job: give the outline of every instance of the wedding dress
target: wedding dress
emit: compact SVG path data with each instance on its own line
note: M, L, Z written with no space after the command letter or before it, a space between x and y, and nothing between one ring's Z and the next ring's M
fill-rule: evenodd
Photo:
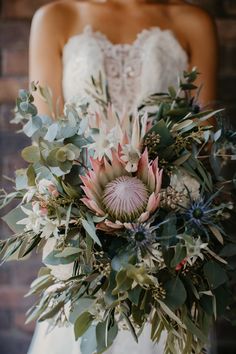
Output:
M178 78L188 65L188 56L177 40L172 31L160 29L156 27L144 30L140 33L132 44L114 44L102 33L93 31L92 26L86 26L83 32L70 38L63 49L63 79L62 83L65 102L79 104L87 95L88 86L92 76L96 78L100 73L106 78L110 97L116 112L121 113L124 109L130 113L150 94L158 92L166 92L170 85L177 86ZM49 323L38 323L28 354L80 354L80 342L74 340L73 326L56 328L48 333ZM124 330L120 331L112 347L107 350L105 354L163 354L163 343L164 335L161 342L155 346L150 339L150 327L147 325L139 339L138 345L130 333ZM63 266L54 271L60 274L65 277Z

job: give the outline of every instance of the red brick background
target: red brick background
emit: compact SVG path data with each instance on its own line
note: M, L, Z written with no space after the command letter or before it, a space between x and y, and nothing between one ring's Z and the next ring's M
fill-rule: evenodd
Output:
M45 0L0 0L1 15L0 20L0 144L0 165L4 175L12 176L15 169L22 167L23 163L19 155L20 150L28 143L24 136L14 134L15 127L9 123L18 89L27 86L28 48L28 41L31 19L34 12L40 5L53 1ZM33 329L33 325L24 326L24 313L33 300L23 297L36 274L39 266L39 260L34 257L32 259L21 263L9 263L0 268L0 354L26 354ZM233 120L236 112L236 0L192 0L208 9L216 19L218 28L221 48L220 58L219 87L219 100L221 104L227 107L228 116ZM219 336L222 340L222 349L217 353L235 353L234 349L230 349L230 343L233 337L227 337L230 327L223 334L221 326ZM10 234L8 228L1 223L0 228L0 237L5 238ZM1 177L0 185L9 188L9 184Z

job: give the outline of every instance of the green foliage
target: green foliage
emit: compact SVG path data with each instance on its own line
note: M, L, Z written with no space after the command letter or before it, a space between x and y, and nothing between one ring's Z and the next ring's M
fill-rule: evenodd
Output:
M25 228L21 225L17 224L17 222L25 217L25 215L20 206L17 206L17 207L13 209L7 214L2 218L4 222L8 225L11 230L16 233L21 233L24 229Z
M228 279L227 275L225 271L220 265L213 261L211 261L207 263L203 266L204 274L208 282L209 286L211 289L215 289L219 287L221 285L225 283Z
M164 284L164 288L166 291L165 305L166 303L171 309L175 310L177 309L185 303L187 296L187 294L184 286L182 280L181 282L180 278L176 277L175 279L172 279L168 281L168 282Z
M103 322L98 323L96 327L96 332L97 348L97 352L100 353L104 352L105 350L111 346L118 333L118 327L116 323L116 322L111 323L111 319L110 316L107 316L107 319Z
M28 312L28 321L52 319L56 325L64 318L66 309L70 323L74 326L75 339L81 338L81 350L82 354L103 353L111 346L117 335L119 322L125 322L136 342L147 321L151 322L151 336L153 341L158 341L163 331L167 331L165 354L200 352L206 343L211 322L232 307L232 296L228 284L234 280L236 245L225 233L220 221L228 217L226 209L232 209L231 204L220 200L221 194L219 180L228 185L221 176L216 179L209 167L209 161L215 172L220 173L223 159L236 157L236 141L234 132L225 132L223 125L215 133L206 121L223 110L203 110L198 103L198 90L194 83L199 73L194 69L190 72L184 72L177 89L169 86L168 92L154 94L147 98L139 111L146 110L150 124L140 144L140 154L147 148L149 161L158 159L158 164L164 171L159 210L145 222L135 221L113 231L102 231L101 224L104 228L107 216L96 215L82 203L84 176L91 167L89 159L95 152L87 148L93 143L93 133L100 134L99 128L90 128L91 107L89 102L66 104L63 116L54 111L52 95L49 88L43 88L33 83L30 91L20 90L16 105L16 115L12 122L22 124L22 132L33 140L31 145L23 149L22 156L29 165L26 169L17 170L13 192L0 191L0 209L15 200L19 202L3 219L15 233L12 237L0 241L0 261L24 259L34 251L38 252L51 247L43 261L46 266L40 270L38 277L32 284L28 295L38 295L38 300ZM110 99L107 87L100 73L98 78L91 77L92 87L90 91L91 101L97 104L105 119L111 118ZM194 210L190 186L179 193L178 198L173 199L170 181L173 174L180 171L199 183L199 196L194 200L199 210ZM34 103L33 93L40 94L49 107L50 117L40 115ZM99 177L102 186L95 192L102 195L106 180L101 173ZM202 217L200 208L202 199L207 210ZM210 157L204 149L208 143L212 144ZM215 213L209 220L207 214L212 206ZM106 207L101 199L100 207L106 212ZM203 216L210 222L200 223ZM62 279L58 271L62 267ZM90 174L97 173L96 168ZM191 223L194 218L195 226Z
M39 147L35 146L31 146L24 148L22 151L22 156L24 159L26 161L30 163L36 163L40 161L40 151Z
M94 242L98 244L100 247L101 245L101 243L96 233L96 230L93 223L90 223L92 222L84 219L81 221L84 228L88 235L92 238Z
M82 336L88 329L92 323L93 319L93 317L89 312L85 312L81 314L77 319L74 326L75 339L78 340L78 338Z

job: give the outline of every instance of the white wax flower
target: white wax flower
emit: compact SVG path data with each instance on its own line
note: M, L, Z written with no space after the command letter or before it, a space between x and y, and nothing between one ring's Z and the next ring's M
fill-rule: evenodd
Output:
M46 218L43 222L44 226L42 230L42 232L41 237L47 239L52 235L56 238L58 237L59 233L58 225L59 227L60 225L60 224L58 220L51 220Z
M26 203L32 202L30 201L32 200L34 196L37 191L36 187L32 186L34 187L31 186L27 188L29 189L28 190L25 194L22 200L23 203L27 202Z
M183 235L182 237L178 237L184 239L187 253L186 258L187 262L191 265L193 265L199 257L202 260L204 260L204 254L201 252L208 247L208 243L204 243L199 236L196 238L193 237L188 235Z
M25 225L25 231L32 231L36 233L34 234L39 234L40 231L43 223L43 217L42 219L41 209L39 203L33 203L32 206L32 210L30 209L28 209L23 206L21 206L22 211L27 215L27 217L17 222L17 224L21 225Z

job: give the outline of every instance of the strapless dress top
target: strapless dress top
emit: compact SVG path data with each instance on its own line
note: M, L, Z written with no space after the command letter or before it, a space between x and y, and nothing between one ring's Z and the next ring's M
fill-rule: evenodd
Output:
M88 96L87 91L91 85L91 76L98 78L100 72L108 86L108 92L114 107L118 113L124 110L130 112L134 111L141 102L151 94L159 92L166 92L169 86L177 86L179 77L188 66L188 58L187 54L171 30L163 30L157 27L145 29L138 34L135 40L132 44L113 44L105 35L100 32L96 31L95 32L90 25L85 27L82 32L70 38L64 47L63 52L63 78L62 82L64 98L66 102L79 102Z

